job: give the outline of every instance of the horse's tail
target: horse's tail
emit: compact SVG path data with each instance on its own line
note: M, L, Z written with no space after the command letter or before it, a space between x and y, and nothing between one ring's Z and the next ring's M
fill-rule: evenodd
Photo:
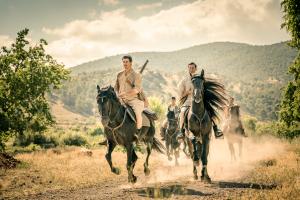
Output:
M165 154L165 151L166 149L162 143L155 137L153 139L153 146L152 144L153 149L162 154Z
M166 149L162 143L154 136L155 134L155 122L152 120L150 120L150 127L149 134L150 132L152 136L153 134L153 139L152 148L158 152L164 154L165 154Z

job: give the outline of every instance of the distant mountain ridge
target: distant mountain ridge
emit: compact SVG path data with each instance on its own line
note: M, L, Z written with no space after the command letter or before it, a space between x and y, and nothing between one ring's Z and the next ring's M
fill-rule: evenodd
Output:
M295 49L290 48L285 42L278 43L270 45L252 45L240 43L226 42L216 42L212 43L204 44L170 52L140 52L128 53L133 56L136 67L142 65L147 58L150 61L147 67L153 70L159 70L176 72L184 70L188 63L192 61L198 64L199 68L204 68L208 73L213 73L230 78L243 80L248 79L258 79L262 80L269 79L285 80L289 77L286 73L287 67L294 59L297 53ZM122 54L96 60L79 65L71 68L73 74L86 73L99 71L110 68L121 68L121 60Z

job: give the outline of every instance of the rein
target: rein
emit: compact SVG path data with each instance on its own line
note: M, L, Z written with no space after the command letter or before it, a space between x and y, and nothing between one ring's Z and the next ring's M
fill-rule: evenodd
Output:
M112 120L109 117L111 114L111 106L110 106L108 115L109 120L109 123L104 127L107 128L112 132L113 138L117 145L119 145L118 141L116 140L115 131L116 131L123 126L124 123L126 119L127 110L125 108L125 111L124 116L122 121L118 126L114 127L109 126L108 124L112 122L114 122L114 121L120 112L121 109L118 109L118 111L115 116L114 116ZM102 116L101 114L101 117L107 117L107 116Z

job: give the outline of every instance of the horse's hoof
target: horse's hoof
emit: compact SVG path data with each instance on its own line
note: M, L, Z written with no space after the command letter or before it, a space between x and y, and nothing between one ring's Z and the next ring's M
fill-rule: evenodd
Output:
M194 166L199 166L200 164L199 160L195 161L194 162Z
M149 168L144 168L144 172L145 176L149 176L150 175L150 171Z
M132 183L136 183L137 181L137 177L133 175L131 178L128 178L128 182Z
M211 180L209 176L201 176L201 181L205 183L209 183L210 185L211 181Z
M119 168L113 168L112 171L114 174L119 175L121 172Z
M168 159L170 161L172 161L172 157L169 156Z
M196 175L194 175L194 180L198 180L198 176Z

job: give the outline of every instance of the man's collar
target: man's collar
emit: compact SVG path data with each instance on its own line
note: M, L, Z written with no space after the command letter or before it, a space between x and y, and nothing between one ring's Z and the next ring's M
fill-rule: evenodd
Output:
M130 74L133 70L132 68L128 70L129 71L124 70L125 75L126 75Z

